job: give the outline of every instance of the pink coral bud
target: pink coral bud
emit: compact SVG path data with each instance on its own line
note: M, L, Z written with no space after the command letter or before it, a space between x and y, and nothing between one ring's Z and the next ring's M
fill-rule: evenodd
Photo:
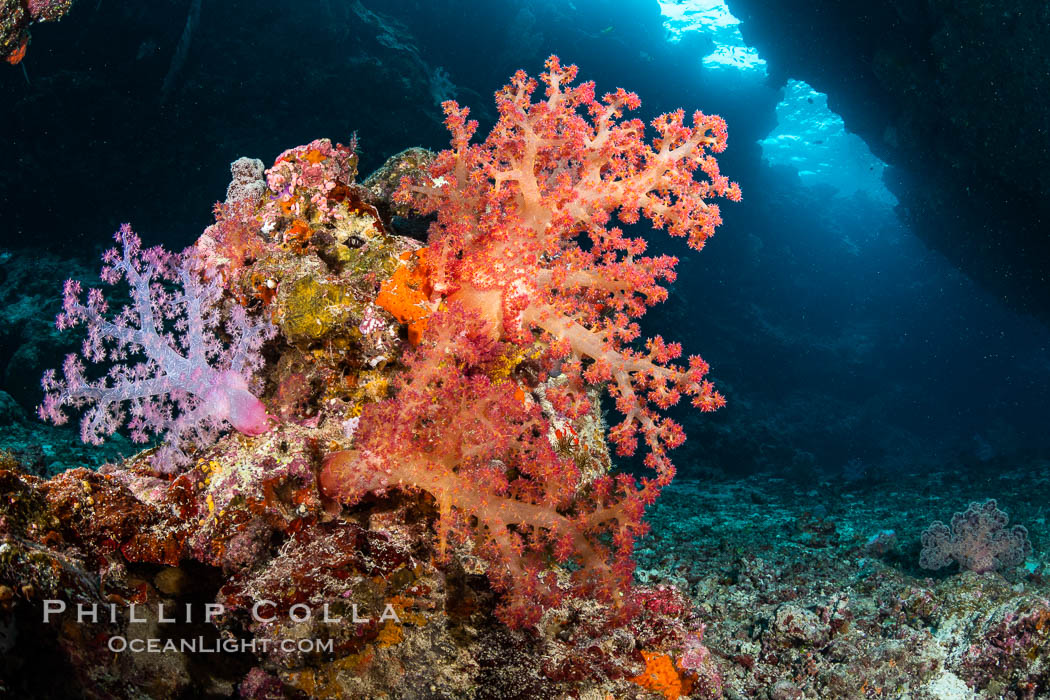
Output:
M230 390L228 397L229 407L227 418L234 428L243 434L251 436L259 435L269 431L272 421L261 401L245 390Z

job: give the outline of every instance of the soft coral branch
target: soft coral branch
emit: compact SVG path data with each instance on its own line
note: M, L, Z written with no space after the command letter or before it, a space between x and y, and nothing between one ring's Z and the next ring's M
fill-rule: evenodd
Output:
M632 568L624 550L612 553L598 540L599 533L619 534L622 524L634 537L641 531L638 518L624 519L622 509L606 508L600 496L581 494L581 473L571 459L559 456L545 437L548 425L536 401L525 397L516 381L491 379L492 368L512 350L505 343L489 340L476 315L456 304L432 317L426 337L406 359L406 369L395 384L396 399L366 406L354 439L354 449L328 455L322 471L322 486L329 495L353 505L366 495L395 488L425 492L433 497L438 510L438 550L444 558L448 542L472 543L489 564L489 575L495 586L508 594L502 613L506 621L519 624L534 622L543 609L561 596L548 560L574 561L579 565L576 584L611 602L628 583Z
M55 321L60 331L82 325L87 329L80 356L70 353L64 362L62 379L49 369L41 381L46 394L38 412L41 418L61 425L68 420L64 407L86 408L81 424L81 438L96 445L126 422L125 403L129 408L131 437L138 442L148 441L151 435L167 434L168 444L155 463L166 471L186 460L178 441L189 436L206 443L227 423L243 433L254 435L267 431L269 424L264 405L249 391L249 379L260 364L259 348L275 331L269 321L249 319L242 307L234 306L226 323L221 322L218 303L222 288L215 282L203 282L193 270L190 256L171 254L158 247L143 250L137 237L126 223L114 236L120 247L106 252L100 278L111 286L124 279L130 288L132 303L111 315L101 289L90 289L84 300L81 285L72 279L65 284L63 310ZM94 380L86 378L84 360L110 365L106 374ZM228 347L219 339L224 334L232 340Z
M679 347L653 338L645 355L628 347L641 333L635 320L668 295L664 283L674 281L677 259L671 256L645 256L646 240L627 236L621 228L609 225L613 215L630 225L644 218L700 250L722 219L713 198L741 199L739 187L720 174L713 153L726 147L726 125L720 117L695 112L689 125L681 109L652 120L658 136L646 143L641 121L623 119L624 112L639 107L638 96L620 89L596 100L593 82L571 86L578 70L551 57L547 63L545 99L533 102L538 83L520 70L497 97L500 119L483 144L470 144L477 123L468 120L469 110L449 101L444 105L454 147L438 155L427 183L405 181L398 195L424 212L438 214L428 245L434 291L477 309L499 335L526 343L539 331L553 347L563 347L574 383L606 381L625 419L610 435L622 454L633 453L639 431L649 449L649 463L664 472L660 480L669 481L671 467L663 452L681 442L681 429L652 409L665 409L685 395L702 411L717 410L725 401L704 378L708 367L700 358L691 358L687 367L675 363ZM599 367L584 376L584 363ZM581 237L590 241L585 251L579 244Z
M550 57L544 98L534 101L538 83L520 70L496 96L500 119L483 143L472 143L477 124L455 101L444 104L452 147L438 155L425 178L403 180L395 198L425 214L436 214L425 252L400 278L426 273L427 284L413 287L410 339L419 344L392 399L365 409L353 450L332 454L321 477L330 494L352 504L370 491L399 488L429 492L439 505L439 535L474 541L476 551L490 562L489 577L510 596L505 617L518 623L535 620L536 606L562 596L545 564L574 559L577 586L614 601L630 581L632 541L645 530L644 509L675 474L666 452L684 440L682 428L660 412L686 397L705 412L725 403L706 378L708 367L698 356L680 363L681 347L655 336L639 347L638 317L668 296L665 284L675 280L676 257L646 254L646 241L610 224L614 215L627 225L644 218L699 250L722 220L714 198L740 199L740 189L720 174L712 153L726 148L725 122L696 112L687 126L683 111L663 115L652 122L658 136L647 143L642 122L624 119L624 113L639 106L638 96L620 89L596 100L593 82L572 86L577 70ZM553 420L572 422L594 412L592 387L606 385L624 419L608 433L621 455L633 454L641 440L656 478L604 475L588 481L571 459L559 457L548 440ZM495 381L496 357L512 357L527 352L552 415L521 399L515 381ZM405 286L395 279L383 287L388 296ZM417 314L444 307L424 325Z

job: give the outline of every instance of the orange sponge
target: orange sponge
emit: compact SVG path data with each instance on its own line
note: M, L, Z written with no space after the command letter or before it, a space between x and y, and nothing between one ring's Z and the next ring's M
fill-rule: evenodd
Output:
M642 654L646 664L645 672L629 680L647 689L662 694L667 700L677 700L681 697L689 695L693 686L693 678L680 672L668 654L652 652L642 650Z
M388 311L401 323L406 324L410 343L417 346L426 327L427 320L433 309L429 299L432 291L429 278L430 271L426 258L426 248L413 251L407 251L401 255L401 262L390 278L383 282L376 300L376 304Z

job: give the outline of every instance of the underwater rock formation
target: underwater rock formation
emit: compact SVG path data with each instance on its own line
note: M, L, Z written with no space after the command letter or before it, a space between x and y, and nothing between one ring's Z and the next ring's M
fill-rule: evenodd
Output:
M635 319L666 297L676 260L646 256L643 243L612 224L647 218L700 247L720 218L710 198L739 195L708 154L726 143L721 119L673 113L657 120L656 144L640 139L644 126L620 113L637 101L622 90L600 101L589 84L572 85L573 70L551 60L544 94L522 73L499 94L500 123L478 144L464 108L445 106L455 146L442 154L409 148L358 184L356 147L321 139L284 151L268 170L256 159L238 159L214 221L191 249L193 272L224 291L214 313L270 321L278 332L261 349L258 396L275 422L271 430L233 432L188 450L188 469L164 474L151 460L157 448L43 478L37 459L23 450L0 453L0 695L67 697L593 698L892 697L1037 697L1050 686L1050 614L1043 567L1012 556L998 572L920 578L916 513L931 502L928 490L895 479L884 486L902 491L865 505L848 492L858 480L875 490L877 481L853 463L851 479L814 476L804 490L770 477L732 484L673 483L668 453L683 437L665 410L685 395L702 411L722 404L700 360L677 363L680 347L656 338L637 351ZM800 414L814 432L829 420L820 396L786 408L755 441L773 465L783 454L760 444L782 418ZM0 283L33 290L0 328L18 338L17 320L39 301L21 266ZM641 449L649 476L612 473L610 446L621 455ZM600 398L606 385L625 419L608 440ZM2 414L25 424L16 404L0 395Z
M287 425L260 439L225 438L174 481L158 479L143 461L100 470L70 470L48 481L0 469L0 582L0 615L5 641L0 687L19 697L38 697L43 691L67 697L177 697L210 694L250 697L376 697L404 688L430 688L433 698L502 693L512 696L551 697L574 687L602 687L619 694L637 686L628 681L644 670L637 648L667 654L700 625L687 601L671 588L639 588L630 595L640 610L630 630L611 623L606 607L578 599L547 611L536 633L511 632L494 619L495 596L467 554L437 568L430 525L434 507L425 499L395 495L338 517L319 496L315 474L319 436L315 429ZM116 653L149 640L175 640L165 653ZM275 690L276 696L253 691L260 683ZM45 672L43 660L51 670L60 663L69 673ZM192 651L180 646L186 638L195 642ZM42 625L42 610L52 611Z
M886 0L858 5L828 1L790 0L783 2L728 0L730 11L741 20L744 39L765 57L774 83L797 77L828 95L829 108L841 115L848 129L860 135L876 155L893 167L887 174L887 184L900 202L899 209L921 238L977 281L1018 308L1050 319L1050 297L1046 293L1045 271L1050 261L1045 233L1050 214L1050 100L1050 59L1045 32L1050 16L1046 3L1030 0L1005 3Z

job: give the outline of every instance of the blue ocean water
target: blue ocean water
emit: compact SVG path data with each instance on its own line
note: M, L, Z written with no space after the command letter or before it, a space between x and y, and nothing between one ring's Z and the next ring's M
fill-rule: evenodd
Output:
M227 163L244 154L270 159L286 147L322 135L345 139L358 133L362 174L408 144L442 148L439 102L451 97L471 106L485 130L493 115L489 95L517 67L537 67L552 50L579 64L583 74L603 87L624 86L640 92L644 116L677 106L721 114L729 123L730 149L721 157L722 169L743 186L744 204L723 207L725 223L702 255L656 238L654 244L683 257L691 269L675 287L672 303L654 312L653 328L687 314L698 331L685 346L704 355L734 401L714 422L734 421L733 429L690 418L696 452L686 463L718 462L729 473L774 467L747 444L748 436L768 429L780 464L785 449L813 453L824 468L862 458L876 468L905 442L939 460L969 458L975 445L988 443L999 454L1047 447L1041 409L1050 397L1046 326L971 281L910 233L884 183L892 172L830 108L827 97L797 78L775 86L762 55L743 41L737 20L722 2L638 3L605 3L493 5L461 17L442 11L441 4L391 3L383 13L355 3L322 2L291 10L258 5L251 24L237 21L254 2L203 8L198 18L193 5L140 12L77 5L67 22L39 25L25 68L0 75L16 107L3 115L14 147L5 170L3 243L8 256L33 245L90 263L120 221L129 220L150 240L176 247L190 243L209 222L209 204L223 192ZM30 412L39 396L33 379L49 351L28 349L31 320L11 320L2 335L3 390ZM713 446L704 431L720 433ZM111 40L91 41L101 31Z
M127 458L138 448L120 434L99 448L80 444L75 429L50 427L36 419L41 374L77 346L51 329L64 278L94 279L98 258L120 223L130 220L146 242L181 249L197 240L227 190L230 162L244 155L270 164L284 149L322 137L357 143L361 179L405 147L440 150L449 144L440 104L450 98L470 107L484 135L496 119L492 95L519 67L535 75L553 52L604 91L622 87L639 93L644 121L677 107L722 115L728 124L729 148L718 157L721 172L740 184L744 199L720 204L724 222L702 252L661 234L651 235L650 251L678 256L681 270L668 299L645 316L643 334L671 337L705 359L728 405L710 416L679 406L671 410L688 437L674 455L679 481L653 517L654 533L640 550L643 575L688 586L697 600L720 580L743 576L762 540L850 552L860 568L878 566L910 584L928 573L918 568L921 531L975 501L994 497L1033 537L1025 584L1045 593L1050 403L1050 338L1044 284L1010 289L1011 272L989 253L987 265L958 262L972 240L961 233L967 214L937 219L902 193L942 174L922 167L931 157L886 161L909 137L904 119L875 133L861 116L869 105L819 88L834 83L826 74L800 75L747 42L747 26L723 0L531 0L520 2L321 0L291 4L257 0L126 4L80 1L62 21L35 26L24 59L0 68L0 135L0 450L40 476ZM890 528L902 542L886 557L862 544ZM1028 248L991 244L996 254L1019 260L1043 254L1038 239ZM727 631L713 633L725 658L745 667ZM846 586L844 573L827 568L808 583ZM1001 217L1041 221L1008 202ZM889 70L898 57L881 55L872 72ZM1045 672L1039 692L1001 697L1049 697ZM645 468L625 458L618 467L641 475ZM688 548L702 536L707 542L692 560ZM930 210L952 208L930 197Z

